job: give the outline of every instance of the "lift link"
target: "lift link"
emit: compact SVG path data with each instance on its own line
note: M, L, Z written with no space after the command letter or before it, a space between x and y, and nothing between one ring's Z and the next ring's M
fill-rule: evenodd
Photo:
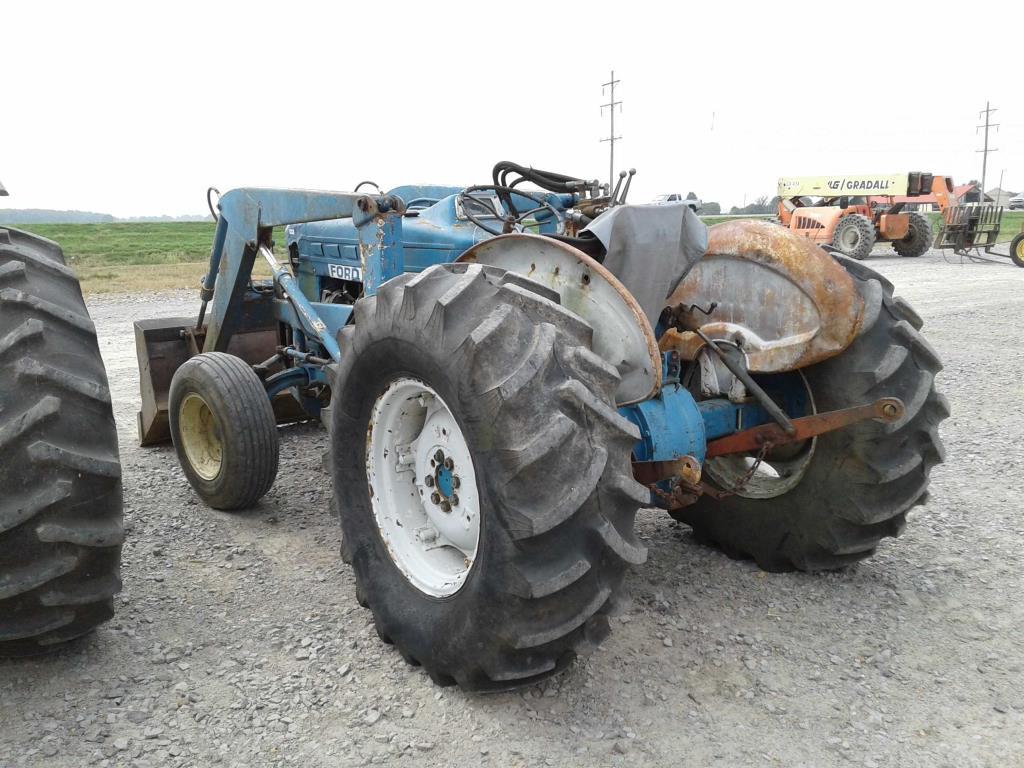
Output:
M768 423L709 442L707 448L707 458L731 454L762 450L767 446L775 446L807 439L869 419L873 419L885 423L897 422L905 413L904 403L896 397L886 397L869 404L798 418L790 420L794 431L789 434L776 424Z

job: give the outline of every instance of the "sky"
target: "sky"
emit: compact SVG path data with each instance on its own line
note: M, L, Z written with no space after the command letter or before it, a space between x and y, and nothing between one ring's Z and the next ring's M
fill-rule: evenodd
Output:
M1016 23L995 3L762 3L582 2L572 3L430 2L410 3L290 2L57 3L34 0L4 4L0 84L0 179L11 194L0 207L90 210L124 217L202 213L206 187L264 186L348 190L368 178L386 188L408 183L487 184L493 164L502 159L588 178L608 176L608 122L601 85L614 68L623 105L616 115L616 169L637 168L630 200L643 203L662 193L692 191L727 208L774 193L778 176L928 171L951 175L959 182L981 177L979 112L989 100L996 109L987 184L1024 190L1024 53Z

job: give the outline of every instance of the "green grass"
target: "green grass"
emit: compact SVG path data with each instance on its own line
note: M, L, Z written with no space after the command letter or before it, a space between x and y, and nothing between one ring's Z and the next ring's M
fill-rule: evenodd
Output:
M62 246L69 265L75 268L88 267L142 265L162 265L201 262L208 260L215 227L214 222L130 223L72 224L36 224L22 228L58 242Z
M768 213L763 215L751 215L743 217L731 216L715 216L717 215L701 216L700 218L708 227L719 223L730 221L735 221L745 219L770 219L774 217Z

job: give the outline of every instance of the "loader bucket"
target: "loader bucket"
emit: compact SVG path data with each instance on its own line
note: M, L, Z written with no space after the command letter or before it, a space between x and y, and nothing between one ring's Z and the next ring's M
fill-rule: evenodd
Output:
M139 320L134 323L140 382L141 408L138 414L139 439L142 447L170 441L168 413L169 390L175 371L189 358L201 352L205 336L205 326L196 332L194 316ZM246 298L241 311L242 327L234 331L225 351L255 366L274 357L279 343L279 324L273 313L272 296L255 296ZM278 423L289 423L310 418L288 390L276 396L272 403ZM279 364L264 371L269 374L283 369Z
M168 417L168 397L171 380L178 367L197 352L191 345L191 340L186 335L185 331L194 327L194 318L178 317L140 320L134 323L140 382L141 408L138 414L138 422L140 445L145 446L163 443L170 440Z

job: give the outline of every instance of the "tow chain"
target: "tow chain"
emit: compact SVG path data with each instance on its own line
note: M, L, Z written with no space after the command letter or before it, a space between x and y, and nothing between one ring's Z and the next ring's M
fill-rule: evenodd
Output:
M729 496L737 494L742 491L754 475L766 456L772 445L771 441L765 441L762 445L753 464L749 467L747 471L739 481L729 489L722 492L720 496Z
M668 505L670 509L692 503L700 495L707 493L715 498L720 499L737 494L742 491L755 474L773 445L770 441L766 441L761 447L754 461L740 480L729 489L719 490L713 489L702 482L696 486L683 481L678 477L671 478L671 493L667 492L658 487L657 482L646 485L652 493Z

